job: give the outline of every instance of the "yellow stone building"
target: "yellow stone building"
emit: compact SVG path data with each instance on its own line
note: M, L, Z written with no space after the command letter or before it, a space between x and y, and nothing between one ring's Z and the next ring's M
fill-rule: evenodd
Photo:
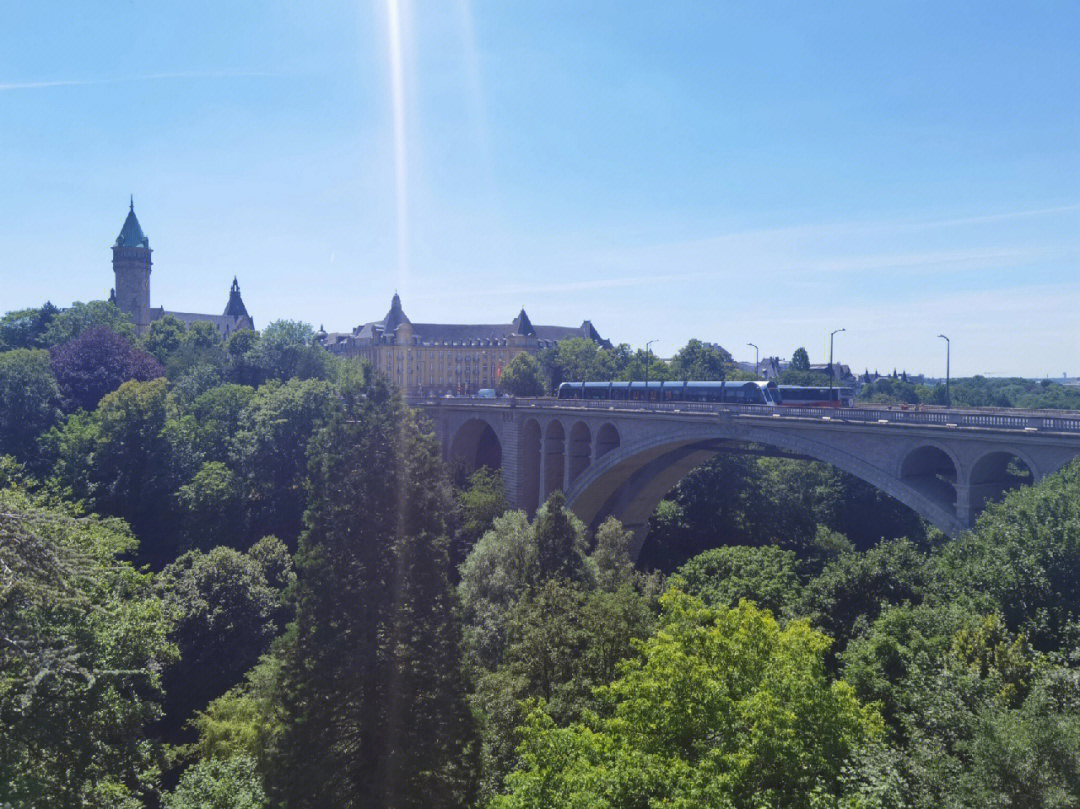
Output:
M419 395L446 394L465 395L496 386L503 367L520 352L537 353L566 339L582 337L610 347L587 320L579 327L533 325L524 310L510 323L477 325L412 323L404 313L399 296L395 293L388 313L382 320L365 324L348 333L326 333L320 329L316 337L330 352L344 356L358 356L368 359L406 393Z

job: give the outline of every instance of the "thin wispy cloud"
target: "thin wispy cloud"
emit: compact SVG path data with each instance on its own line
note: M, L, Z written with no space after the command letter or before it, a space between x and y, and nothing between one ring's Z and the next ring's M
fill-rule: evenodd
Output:
M590 252L586 257L600 260L620 258L676 249L704 251L725 249L742 245L784 245L798 240L833 237L875 236L879 238L904 235L921 230L942 229L967 225L988 224L1002 221L1038 218L1070 213L1080 213L1080 203L1062 206L997 213L957 218L918 221L902 219L853 221L829 223L812 223L773 228L743 230L695 239L625 248L609 248Z
M771 275L789 276L794 273L818 276L825 274L849 274L872 270L927 272L944 269L952 271L978 271L1026 265L1042 259L1080 256L1080 245L1063 247L1025 246L990 249L977 248L901 253L868 254L852 256L827 256L812 260L802 260L793 256L741 255L736 269L741 273L751 273L758 279ZM461 288L446 291L450 296L474 298L480 296L495 299L508 295L529 294L551 294L611 289L655 286L730 278L733 268L702 270L687 272L638 274L574 281L492 287L488 286ZM682 252L666 257L656 254L654 263L659 266L683 266L695 262ZM715 263L716 255L698 256L705 261ZM587 273L590 267L583 263L578 269Z
M183 79L216 79L281 77L289 74L278 72L256 71L186 71L145 74L132 76L90 79L66 79L16 82L0 82L0 91L28 90L75 86L95 86L125 83Z
M921 227L945 227L975 224L983 224L1009 220L1047 216L1075 212L1080 212L1080 203L1068 205L985 215L934 221L924 223Z

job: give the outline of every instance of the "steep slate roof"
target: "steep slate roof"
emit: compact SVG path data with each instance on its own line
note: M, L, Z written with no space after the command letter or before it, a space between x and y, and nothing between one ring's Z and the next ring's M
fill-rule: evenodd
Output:
M515 329L515 333L524 336L536 336L536 332L523 307L518 316L513 322Z
M397 292L395 292L392 301L390 310L381 323L385 332L394 332L398 326L406 322L410 322L404 313L400 298Z
M237 278L234 276L226 308L223 315L236 318L243 317L250 317L242 300L238 283Z
M131 206L121 231L116 241L115 246L120 247L134 247L149 248L148 238L144 234L133 209L133 196L131 202Z
M154 315L151 319L155 319L167 315L175 317L189 326L197 322L209 322L217 328L220 334L224 337L246 326L242 318L226 314L222 315L216 315L158 310L153 310Z

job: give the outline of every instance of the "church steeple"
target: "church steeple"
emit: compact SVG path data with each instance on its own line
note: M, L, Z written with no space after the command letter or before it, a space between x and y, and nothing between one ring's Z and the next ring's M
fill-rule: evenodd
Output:
M226 308L223 315L240 318L241 317L248 318L249 316L242 299L238 282L236 277L234 276Z

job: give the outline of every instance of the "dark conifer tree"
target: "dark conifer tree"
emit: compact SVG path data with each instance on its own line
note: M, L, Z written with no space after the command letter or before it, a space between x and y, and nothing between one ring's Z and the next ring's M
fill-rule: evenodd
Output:
M534 525L536 539L539 579L561 578L573 582L585 579L586 572L582 555L577 545L578 534L571 522L570 514L566 507L565 496L561 490L557 490L549 498L544 508L538 511Z
M460 630L454 593L449 583L445 516L452 511L452 493L433 437L368 366L342 385L344 409L314 440L310 448L312 493L298 560L300 577L296 592L297 619L286 648L285 706L286 728L276 771L279 793L288 809L336 807L438 808L470 805L473 795L476 746L461 667Z

